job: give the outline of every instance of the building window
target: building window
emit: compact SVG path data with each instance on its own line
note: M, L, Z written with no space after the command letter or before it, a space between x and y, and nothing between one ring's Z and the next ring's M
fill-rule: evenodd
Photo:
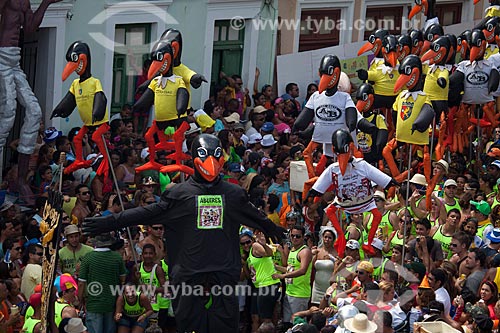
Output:
M338 28L341 16L341 9L316 9L314 10L303 10L301 14L300 34L299 45L299 52L317 49L339 45L340 33Z
M223 85L228 84L224 81L223 83L219 75L221 71L230 76L234 74L242 75L241 74L243 59L243 55L244 39L245 33L244 29L237 30L231 25L229 20L216 20L214 27L214 34L211 81L211 95L214 93L216 85Z
M143 64L145 60L149 58L151 34L151 24L131 24L129 25L116 25L115 30L115 44L113 64L113 83L111 105L111 113L119 112L124 104L134 104L135 100L135 91L139 79L143 74Z
M461 23L462 3L458 3L436 4L435 8L437 16L441 25L444 26L456 24Z
M403 12L403 6L399 7L372 7L366 9L365 27L364 36L364 40L367 40L372 33L378 29L383 29L387 30L392 34L396 35L401 33L401 29Z

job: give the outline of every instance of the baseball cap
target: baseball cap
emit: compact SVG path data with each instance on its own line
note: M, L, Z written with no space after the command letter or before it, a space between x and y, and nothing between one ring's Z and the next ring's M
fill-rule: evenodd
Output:
M373 265L370 262L366 261L362 261L358 264L357 268L358 270L360 269L365 271L371 274L373 273L374 269Z
M242 123L238 122L234 125L233 129L243 129L244 131L245 127Z
M444 184L444 187L453 186L457 186L457 184L455 180L451 179L447 179Z
M228 167L228 170L231 172L242 172L241 167L242 166L238 163L230 163Z
M262 125L261 130L265 132L271 132L269 133L273 132L275 127L274 126L272 122L266 122Z
M264 107L259 105L260 106L256 106L253 110L254 115L255 114L259 114L267 111L268 110Z
M292 100L292 98L290 94L284 93L286 94L281 95L281 98L285 101Z
M472 205L476 208L475 209L484 215L489 215L491 212L491 208L489 204L486 201L482 200L478 202L471 200L470 203Z
M359 242L353 239L347 240L346 247L352 250L358 250L360 249L360 245Z
M371 245L375 248L381 251L382 251L384 245L382 240L378 239L379 238L374 238Z
M77 233L80 233L80 231L77 225L71 224L64 228L64 236L67 237L69 235Z
M214 125L215 124L215 120L214 120L209 116L201 109L194 113L194 115L196 122L200 127L202 131L203 132Z
M42 294L40 293L35 293L31 295L29 299L29 304L33 307L37 307L41 305Z

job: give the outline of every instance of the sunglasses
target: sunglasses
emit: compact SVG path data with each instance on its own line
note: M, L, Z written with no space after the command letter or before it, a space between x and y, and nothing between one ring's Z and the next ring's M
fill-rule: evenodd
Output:
M145 203L149 205L149 204L153 204L157 202L155 201L146 201Z
M163 230L163 227L151 227L152 229L158 231L159 230Z
M90 193L90 191L84 191L86 192L81 192L78 194L83 195L89 195Z
M366 273L363 271L358 271L357 269L356 274L360 275L364 275Z
M245 246L245 245L249 245L253 242L250 240L249 240L245 242L240 242L240 245Z
M291 234L290 237L293 238L299 239L302 238L302 235Z
M21 251L22 251L22 247L18 247L14 248L14 250Z
M43 252L34 252L31 254L35 254L39 256L43 256Z

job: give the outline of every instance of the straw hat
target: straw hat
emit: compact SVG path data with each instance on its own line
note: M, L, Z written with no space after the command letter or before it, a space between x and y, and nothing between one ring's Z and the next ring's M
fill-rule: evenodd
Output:
M378 326L374 323L368 320L368 318L366 314L358 313L360 314L356 314L353 318L346 319L344 323L345 328L354 333L372 333L376 331Z
M411 178L410 183L412 183L420 185L427 186L428 185L424 175L420 174L416 174Z

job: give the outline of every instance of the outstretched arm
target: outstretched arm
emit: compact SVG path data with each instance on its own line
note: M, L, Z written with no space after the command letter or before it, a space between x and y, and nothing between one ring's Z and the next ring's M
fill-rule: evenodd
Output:
M61 101L52 112L51 119L55 117L59 117L66 118L72 113L76 106L76 102L75 97L71 92L68 92Z
M294 132L298 131L302 131L307 128L308 125L310 124L314 117L314 110L310 109L311 108L304 107L304 108L299 114L299 115L294 123L293 128Z
M55 3L62 1L63 0L43 0L36 11L35 10L34 14L30 7L30 2L26 0L27 4L27 8L25 8L24 17L24 21L23 26L26 32L34 32L38 29L41 24L44 15L46 11L50 4Z
M143 93L139 99L133 106L133 110L145 111L150 109L154 102L154 93L151 89L147 88L145 92Z
M150 225L157 224L163 224L165 220L165 217L171 205L170 201L162 196L162 200L158 203L149 205L144 207L139 207L132 209L126 210L117 214L114 214L106 216L86 218L84 221L82 230L85 234L94 235L140 224Z

